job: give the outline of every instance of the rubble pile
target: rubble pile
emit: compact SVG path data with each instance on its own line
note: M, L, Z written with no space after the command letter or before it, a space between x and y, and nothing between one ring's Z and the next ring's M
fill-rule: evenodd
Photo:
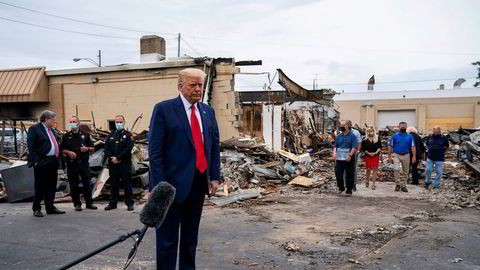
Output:
M298 187L309 188L316 188L325 186L334 176L333 168L335 163L331 160L331 149L324 149L312 155L305 153L300 155L296 155L287 151L281 150L276 153L272 152L262 144L257 143L254 139L231 139L221 143L221 174L223 175L226 194L233 192L254 189L264 192L273 186L290 184Z
M328 133L322 133L317 129L324 129L323 127L327 125L324 122L318 123L318 117L314 116L315 111L311 110L300 110L289 110L286 114L286 120L284 123L284 130L285 142L284 147L294 154L300 154L310 152L316 152L321 149L326 147L330 147L335 137ZM328 118L329 121L336 121L339 119L332 119Z

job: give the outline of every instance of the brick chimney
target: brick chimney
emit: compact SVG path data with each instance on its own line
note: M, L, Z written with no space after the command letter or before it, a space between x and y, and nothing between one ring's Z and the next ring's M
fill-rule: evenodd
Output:
M166 56L166 46L165 39L161 37L154 35L149 35L145 36L142 36L140 40L140 63L150 63L165 60Z

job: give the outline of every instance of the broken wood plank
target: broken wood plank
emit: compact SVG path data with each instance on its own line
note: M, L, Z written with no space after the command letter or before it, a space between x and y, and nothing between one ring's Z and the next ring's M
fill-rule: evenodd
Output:
M109 175L109 171L107 168L103 168L97 180L93 190L92 193L93 193L92 198L93 199L97 198L101 193L102 190L110 176Z
M273 161L263 164L258 164L257 166L261 168L269 168L279 166L283 166L283 162L281 161Z
M211 200L215 205L220 206L224 206L230 204L234 202L246 200L256 198L260 196L260 193L256 192L243 192L245 193L240 193L230 196L223 197L219 198L216 198Z
M305 187L316 187L320 185L321 183L318 181L314 179L302 176L298 176L288 183L289 185L293 185Z

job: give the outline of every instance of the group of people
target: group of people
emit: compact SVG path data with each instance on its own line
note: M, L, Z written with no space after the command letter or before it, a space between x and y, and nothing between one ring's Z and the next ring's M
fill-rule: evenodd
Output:
M92 198L91 179L89 160L90 153L96 151L89 133L80 130L80 122L77 116L70 117L68 127L69 131L60 137L56 129L56 113L47 110L41 113L40 122L30 127L27 137L27 141L29 153L29 166L34 168L34 190L33 213L35 217L44 217L41 208L41 201L44 199L46 214L65 214L65 211L57 209L54 205L55 194L57 186L57 175L59 166L65 162L70 189L70 193L75 211L82 211L82 204L79 193L83 193L86 209L97 210ZM124 129L125 118L121 115L116 115L115 120L116 129L107 137L104 147L110 175L109 182L111 186L111 194L110 201L104 210L110 210L117 207L120 178L125 188L125 202L129 211L134 210L134 205L132 187L130 175L131 165L131 151L133 147L133 142L130 133ZM82 188L78 187L81 182Z
M410 172L412 173L411 183L415 186L419 184L420 175L417 167L427 152L427 168L424 183L424 189L427 190L433 188L435 192L440 192L440 180L443 174L443 170L445 158L445 153L449 146L448 139L441 134L441 129L437 126L432 129L432 133L423 140L414 127L407 128L407 123L403 121L399 123L399 130L388 143L388 158L387 162L394 164L395 191L408 192L407 185ZM352 128L351 120L344 120L340 122L339 133L336 137L333 153L333 159L336 161L335 166L335 173L339 190L339 194L346 192L346 196L352 196L352 192L356 190L358 166L358 160L362 151L366 172L365 185L367 189L372 182L371 189L375 191L375 184L378 173L378 168L380 164L382 145L380 136L377 134L373 126L367 126L363 140L358 130ZM432 181L432 175L434 168L436 173L435 177Z
M202 102L205 73L199 69L189 68L180 71L177 85L180 96L160 102L154 107L149 128L148 147L150 166L150 190L163 181L170 183L176 189L174 201L166 214L164 222L156 231L156 253L157 269L176 269L178 260L178 269L195 269L195 259L199 228L205 195L215 194L220 182L220 147L218 126L213 109ZM29 165L34 167L35 189L33 206L34 216L42 217L40 202L44 199L47 214L65 214L53 205L55 195L58 167L60 155L65 155L73 203L77 212L82 210L78 185L81 179L86 208L96 209L91 196L88 156L95 148L88 134L79 129L79 120L76 116L69 119L69 131L60 139L53 128L56 116L54 112L44 111L40 117L40 122L30 128L28 133ZM341 121L332 156L336 160L335 171L339 192L351 196L356 188L357 166L361 151L363 152L367 178L365 185L375 190L375 185L382 147L381 140L372 125L366 128L366 135L363 139L358 131L352 128L352 121ZM125 120L122 115L116 115L115 120L116 129L107 137L105 144L105 152L108 162L112 192L111 199L105 210L117 208L119 181L122 178L126 192L125 201L128 210L133 210L132 190L130 177L132 141L131 134L124 129ZM406 185L411 161L413 170L417 168L420 158L418 149L423 142L415 136L416 132L407 133L407 124L402 122L398 133L394 135L389 143L388 161L400 164L403 169L396 177L396 190L407 192ZM437 126L426 140L428 156L427 176L424 182L426 188L432 186L438 189L443 167L444 155L448 145L448 141ZM433 166L437 173L435 180L431 181ZM418 172L413 174L414 183L419 178Z
M153 110L149 130L148 147L150 166L150 190L163 181L170 183L176 190L174 199L161 226L156 231L156 249L157 269L176 269L177 261L180 269L195 269L195 256L200 222L205 196L216 193L220 180L220 149L218 125L212 108L201 102L204 93L203 88L206 75L201 69L187 68L180 71L177 85L180 96L157 103ZM51 111L43 111L40 117L40 122L30 127L27 138L29 153L29 166L34 167L34 194L33 211L35 217L43 217L40 202L44 200L47 214L65 214L53 205L57 183L57 171L61 155L65 156L72 200L76 211L82 211L80 195L82 191L87 209L97 209L92 200L92 192L90 187L89 154L94 151L94 146L88 134L79 129L79 120L76 116L69 119L69 131L60 139L54 127L57 114ZM124 129L125 118L118 114L115 118L115 129L107 138L104 146L110 175L111 193L110 201L104 210L111 210L117 207L119 179L123 181L126 190L125 202L129 211L134 209L130 176L132 141L131 134ZM82 190L77 187L81 179Z

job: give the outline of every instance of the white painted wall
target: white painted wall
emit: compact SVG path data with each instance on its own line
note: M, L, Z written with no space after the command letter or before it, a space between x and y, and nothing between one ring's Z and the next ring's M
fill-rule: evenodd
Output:
M274 151L282 150L282 106L278 105L277 106L271 105L263 105L263 136L266 144L268 148Z

